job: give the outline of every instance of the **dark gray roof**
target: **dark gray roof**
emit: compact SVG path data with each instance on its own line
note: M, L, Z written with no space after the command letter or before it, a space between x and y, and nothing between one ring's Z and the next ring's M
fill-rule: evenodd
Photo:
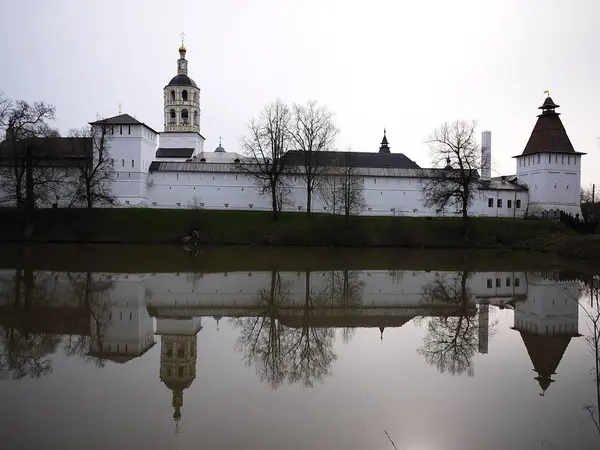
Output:
M187 75L183 74L179 74L177 75L171 79L167 86L190 86L197 87L196 83Z
M317 158L317 163L324 166L343 166L347 164L351 167L370 168L420 169L416 163L401 153L387 153L353 152L322 151L313 153L313 157ZM287 162L291 165L302 166L304 159L303 151L293 150L286 153Z
M91 157L93 152L92 143L92 139L88 137L51 137L47 138L30 138L19 141L16 149L13 149L12 142L8 141L0 142L0 165L10 165L14 164L15 155L19 159L26 149L30 149L35 159L35 164L40 165L50 165L58 167L68 167L77 165L79 160Z
M100 124L121 125L142 125L148 128L154 132L158 134L159 133L146 124L127 114L121 114L116 116L89 123L92 125Z
M158 148L156 154L156 158L189 158L193 155L194 149L192 148Z

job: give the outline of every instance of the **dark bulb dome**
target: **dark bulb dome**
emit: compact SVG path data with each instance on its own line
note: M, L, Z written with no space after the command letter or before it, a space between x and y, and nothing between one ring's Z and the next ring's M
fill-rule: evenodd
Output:
M188 76L184 74L179 74L177 75L171 79L167 86L190 86L197 87L196 83Z
M215 149L215 152L220 153L224 153L226 152L224 148L220 145Z

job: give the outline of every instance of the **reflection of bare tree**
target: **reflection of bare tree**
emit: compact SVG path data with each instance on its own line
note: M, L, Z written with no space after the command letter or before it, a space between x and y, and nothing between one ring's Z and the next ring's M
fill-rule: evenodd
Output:
M100 367L104 367L104 360L88 356L88 354L93 345L101 350L103 343L107 328L111 321L111 305L109 293L113 286L113 283L109 275L93 274L89 272L86 273L69 273L68 278L72 287L73 294L78 300L80 306L84 308L89 312L91 321L90 335L70 335L65 346L65 353L69 356L77 356L83 359L87 362L93 362Z
M61 340L60 336L44 333L32 333L25 327L10 326L3 331L2 353L0 355L0 377L19 379L26 377L38 378L44 375L51 373L52 369L49 355L55 352ZM18 268L15 273L14 282L14 288L10 290L3 289L4 292L11 292L9 298L2 299L6 306L12 306L17 312L17 317L23 318L35 304L45 302L50 295L55 285L46 278L41 279L36 283L36 276L31 268Z
M591 404L584 405L584 409L587 411L599 434L600 434L600 277L596 276L585 281L584 286L584 294L588 295L590 300L589 305L579 303L587 318L587 325L589 334L585 337L594 360L592 372L594 375L594 379L596 391L595 405Z
M290 383L299 382L311 388L315 381L322 381L330 372L331 363L337 358L332 349L336 334L332 328L321 327L314 325L319 311L331 307L329 285L316 290L311 287L311 280L309 271L305 276L305 300L300 312L289 304L289 284L282 281L279 272L272 272L270 289L261 291L258 298L258 304L266 307L257 317L237 319L233 322L240 331L237 348L245 354L246 363L255 367L262 381L268 382L274 389L286 381ZM290 326L281 325L283 320L288 322Z
M234 326L240 329L240 334L238 338L238 348L244 353L246 364L255 367L261 380L270 384L273 388L277 388L285 379L287 375L281 343L283 327L278 320L279 308L288 301L289 285L281 280L280 274L276 271L271 272L271 281L269 290L264 289L260 291L257 301L258 305L264 306L264 310L255 317L233 319Z
M358 271L342 270L344 271L331 271L328 275L326 284L324 289L329 301L330 306L341 309L342 314L346 316L352 314L362 303L364 288L365 283L359 279ZM343 343L349 343L352 339L356 329L352 327L345 327L341 330Z
M108 291L112 285L109 277L82 273L68 274L71 287L70 296L65 291L59 274L44 272L35 272L29 268L17 268L13 279L5 279L0 288L3 319L8 322L7 328L2 332L3 350L0 356L0 373L6 377L21 378L26 376L37 377L50 373L52 369L49 355L55 352L61 342L64 342L64 351L67 356L77 356L87 361L91 360L102 366L102 362L88 355L93 343L102 343L110 318L110 305L108 297ZM92 321L87 320L88 314Z
M289 382L296 382L300 381L307 387L312 387L315 381L323 381L326 376L330 375L330 366L337 357L333 351L333 345L335 338L335 332L333 328L317 327L312 324L314 315L318 313L318 309L327 307L328 297L326 288L316 292L311 288L310 271L305 272L305 299L302 317L302 324L300 329L290 329L286 336L286 359L289 369Z
M463 272L449 279L438 274L434 281L423 287L423 297L434 309L438 308L442 311L440 316L428 318L427 327L427 333L422 347L418 349L418 353L424 356L428 363L437 367L441 373L448 372L453 375L459 375L466 372L469 376L474 376L473 359L478 347L479 324L475 314L474 299L467 286L468 272Z
M14 328L5 329L4 344L4 348L0 358L0 378L7 378L20 379L28 376L32 378L39 378L52 372L50 356L55 352L61 340L60 336L48 334L35 334Z

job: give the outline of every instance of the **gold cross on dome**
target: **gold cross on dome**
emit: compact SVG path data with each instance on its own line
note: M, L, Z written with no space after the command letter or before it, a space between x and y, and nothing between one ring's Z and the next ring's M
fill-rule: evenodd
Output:
M220 147L222 142L222 138L220 135L219 137L219 145Z
M182 45L184 44L185 33L183 32L179 35L181 35Z

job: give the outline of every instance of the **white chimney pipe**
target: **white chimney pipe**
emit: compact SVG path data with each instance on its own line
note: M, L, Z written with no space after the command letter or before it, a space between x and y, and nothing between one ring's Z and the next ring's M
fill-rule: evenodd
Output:
M491 131L483 131L481 141L482 142L481 147L482 154L481 169L481 181L490 181L491 177Z

